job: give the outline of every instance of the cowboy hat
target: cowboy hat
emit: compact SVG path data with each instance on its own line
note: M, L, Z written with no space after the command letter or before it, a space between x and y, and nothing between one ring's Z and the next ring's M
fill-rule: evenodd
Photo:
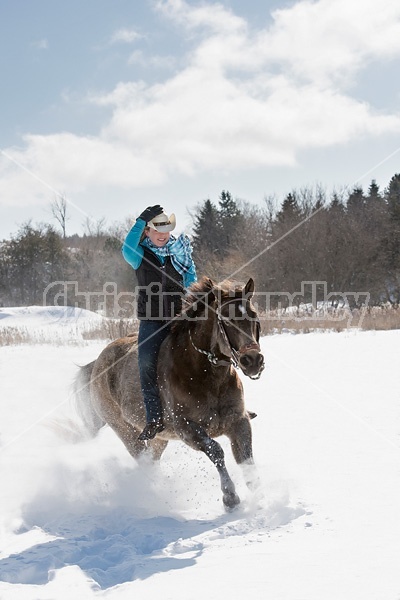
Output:
M157 231L162 233L172 231L176 226L176 221L175 214L172 214L168 217L166 213L161 213L148 222L147 225L151 228Z

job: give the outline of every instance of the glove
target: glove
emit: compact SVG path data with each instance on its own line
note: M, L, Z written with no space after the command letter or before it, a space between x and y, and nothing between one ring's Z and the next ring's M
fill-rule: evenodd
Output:
M142 212L138 218L143 220L147 223L153 219L155 217L163 213L163 209L160 205L156 205L154 206L148 207Z

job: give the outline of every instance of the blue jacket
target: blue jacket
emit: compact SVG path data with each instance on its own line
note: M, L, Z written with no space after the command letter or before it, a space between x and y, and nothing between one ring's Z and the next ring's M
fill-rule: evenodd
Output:
M146 226L146 222L141 219L137 219L135 223L125 238L122 249L122 253L125 260L136 270L138 269L142 262L144 250L140 243L140 239ZM183 284L186 289L188 287L197 280L195 265L192 263L191 267L183 274ZM162 264L164 261L164 257L157 255Z

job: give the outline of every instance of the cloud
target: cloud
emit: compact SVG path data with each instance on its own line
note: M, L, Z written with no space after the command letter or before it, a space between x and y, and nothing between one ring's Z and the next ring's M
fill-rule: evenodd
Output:
M166 69L171 69L176 66L177 60L173 56L163 55L150 55L145 54L142 50L135 50L130 56L128 60L128 64L135 65L139 65L143 67L148 67Z
M174 20L177 24L186 28L187 30L199 28L204 28L210 30L223 36L225 32L231 33L235 31L237 33L243 30L247 30L247 24L245 20L237 16L231 11L218 3L207 3L197 6L190 5L184 0L158 0L156 3L157 10L169 18Z
M119 43L126 43L130 44L144 37L143 35L132 29L121 28L123 29L119 29L113 33L110 39L110 43L111 45Z
M24 149L10 149L0 154L0 198L3 205L22 206L35 203L44 204L48 203L50 193L60 193L60 190L68 190L68 193L76 193L86 189L106 186L122 188L160 184L164 179L164 173L155 162L146 156L134 151L127 146L115 140L111 141L97 137L79 136L67 133L44 136L28 135L24 137Z
M400 116L375 110L366 102L350 93L358 74L371 61L385 61L400 55L400 6L390 0L381 0L378 12L371 0L366 0L361 12L358 0L320 0L316 2L302 1L288 8L274 12L272 25L253 30L244 20L217 3L194 6L182 0L166 0L157 3L157 10L176 25L181 35L188 33L191 48L181 60L181 68L171 76L154 84L141 81L120 83L109 93L90 97L90 102L109 107L113 114L97 136L88 137L65 133L43 136L25 135L23 149L9 149L9 153L55 187L70 191L102 186L130 188L159 185L180 174L187 176L274 166L295 166L301 151L345 144L353 140L372 138L400 132ZM0 197L10 197L17 177L3 161ZM131 62L151 62L152 58L138 52L131 55Z
M258 48L261 56L290 69L291 74L306 80L317 81L321 84L344 83L359 70L366 68L369 60L390 58L400 55L400 5L390 0L383 0L379 5L379 11L374 0L364 0L360 11L360 4L355 0L321 0L317 2L306 1L300 2L289 8L273 12L274 23L270 31L261 32L258 42Z

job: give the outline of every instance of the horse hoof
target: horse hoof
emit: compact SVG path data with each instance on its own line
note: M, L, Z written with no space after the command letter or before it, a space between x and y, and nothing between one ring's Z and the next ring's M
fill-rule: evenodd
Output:
M249 490L254 493L254 492L258 491L261 487L261 481L259 477L254 478L256 479L250 479L246 481L246 484Z
M231 493L233 494L227 494L223 496L223 500L224 506L226 511L229 512L233 511L240 503L240 499L238 495L235 493Z

